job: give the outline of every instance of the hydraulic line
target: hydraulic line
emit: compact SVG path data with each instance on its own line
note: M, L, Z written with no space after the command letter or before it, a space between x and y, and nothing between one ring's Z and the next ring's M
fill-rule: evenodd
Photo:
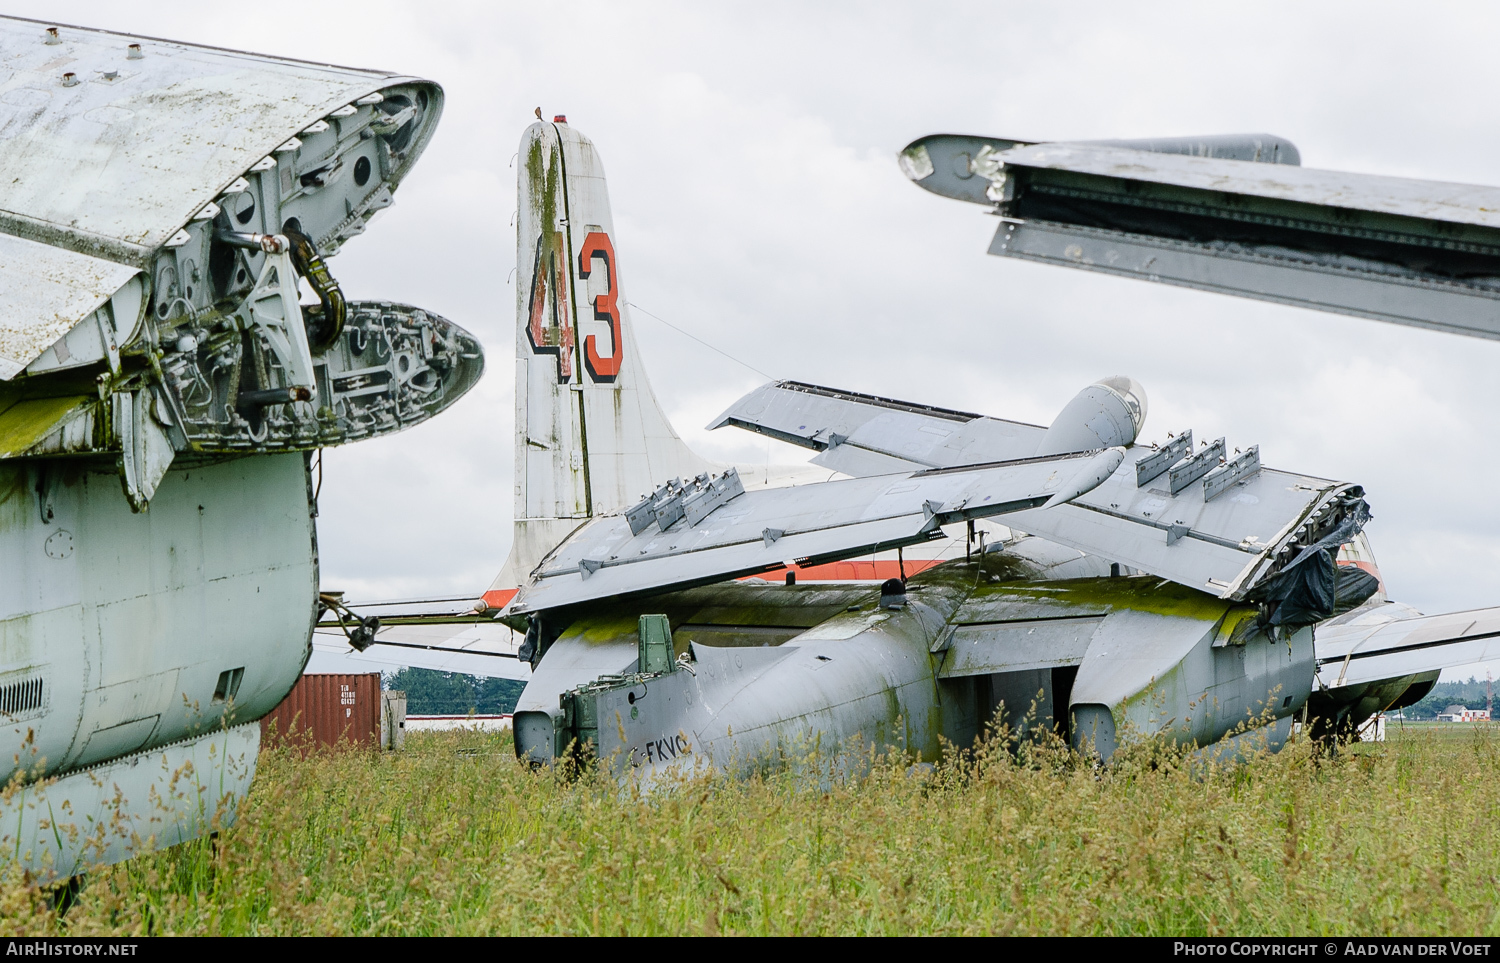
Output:
M335 343L343 331L347 316L347 305L341 290L311 239L289 223L281 230L291 243L291 258L298 273L307 280L319 299L319 305L304 307L303 312L309 346L315 353L325 351Z

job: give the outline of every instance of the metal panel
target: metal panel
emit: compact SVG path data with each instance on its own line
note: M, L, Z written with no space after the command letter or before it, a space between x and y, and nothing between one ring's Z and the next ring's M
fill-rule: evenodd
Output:
M0 181L8 185L0 214L0 230L138 266L240 175L326 114L383 87L412 80L389 72L343 68L74 27L61 27L58 43L45 43L43 23L0 18L0 46L6 50L6 78L0 82L0 107L7 121L0 129ZM129 43L140 43L142 57L127 59Z
M939 672L940 677L945 678L1077 665L1082 662L1090 640L1104 616L1086 616L958 626L955 630Z
M381 694L380 733L380 747L385 750L398 751L403 749L407 725L407 700L405 691L386 691Z
M622 594L667 590L775 568L787 560L825 561L930 540L944 524L1040 506L1053 496L1098 483L1098 474L1119 468L1124 450L1110 449L1092 457L1069 455L1030 459L965 469L937 470L910 475L852 479L743 493L693 528L683 519L664 532L651 527L636 536L623 514L597 519L581 528L544 560L511 605L511 612L523 613Z
M11 379L76 324L107 302L109 298L139 272L138 268L0 233L0 381Z
M353 674L309 674L301 676L287 697L261 721L263 738L268 746L285 743L305 747L315 745L326 746L379 747L382 700L379 673Z
M897 156L903 172L925 189L946 197L981 204L993 203L989 193L993 184L983 173L994 173L997 155L1037 142L961 134L936 134L917 139ZM1300 153L1290 141L1271 133L1242 134L1082 142L1093 146L1289 165L1300 165Z
M1049 511L1024 511L1010 517L1007 525L1225 598L1243 598L1250 588L1288 558L1291 544L1311 544L1306 536L1323 525L1331 514L1342 515L1344 502L1358 493L1356 486L1266 469L1236 483L1238 491L1207 501L1202 485L1190 485L1175 496L1164 489L1135 487L1133 463L1127 463L1125 469L1074 502Z
M1285 251L1266 251L1129 234L1040 220L1029 220L1023 223L1002 223L988 250L992 254L1128 277L1447 332L1492 339L1500 338L1500 311L1494 303L1494 292L1441 278L1407 277L1379 270L1375 263L1316 263L1296 260Z
M222 729L17 790L0 804L0 849L42 884L127 859L141 851L159 850L234 824L255 772L260 730L254 723Z
M316 597L316 560L307 471L301 454L284 454L187 465L167 472L149 513L135 514L121 496L119 477L111 464L0 463L0 489L15 495L0 502L0 680L39 671L45 678L46 714L40 718L11 720L0 726L0 759L46 757L48 773L105 761L110 741L119 746L128 731L117 727L160 716L146 746L162 746L220 725L232 703L214 700L221 674L243 669L229 722L258 718L279 703L296 681L307 655Z
M902 155L902 168L921 186L936 193L994 207L1003 218L989 253L1489 338L1500 334L1500 188L1357 174L1254 162L1234 153L1205 156L1148 142L1019 144L1003 139L936 136L915 141Z
M96 395L69 396L23 399L0 393L0 459L21 455L36 447L53 432L84 415L98 399Z
M1319 685L1330 689L1500 658L1500 607L1368 624L1353 623L1318 627L1315 632Z
M1305 168L1298 166L1260 164L1239 160L1169 154L1102 145L1049 143L1018 147L994 155L1005 168L1019 167L1056 170L1215 193L1355 211L1500 229L1500 188Z
M1034 454L1047 429L1033 425L784 380L760 387L734 403L707 426L710 430L731 425L822 452L815 463L851 474L862 475L911 470L905 466L946 467L1027 457Z
M1097 488L1066 506L1011 515L1008 526L1223 597L1242 598L1251 586L1288 558L1287 549L1303 530L1360 493L1353 485L1265 468L1209 490L1195 481L1212 472L1227 449L1221 438L1190 461L1166 473L1180 475L1176 483L1159 476L1140 488L1135 462L1155 457L1145 445L1127 448L1127 464ZM889 456L964 464L990 451L1025 446L1034 451L1046 430L980 416L782 381L757 389L730 407L710 427L731 424L815 449L838 440L820 459L850 448L875 457L843 435L844 429L856 435L877 424L883 426L878 444ZM957 427L946 443L933 447L923 436ZM1187 454L1186 445L1178 441L1171 450ZM897 412L904 421L898 425L886 415ZM858 465L845 464L840 468L858 471ZM795 489L804 494L813 486Z

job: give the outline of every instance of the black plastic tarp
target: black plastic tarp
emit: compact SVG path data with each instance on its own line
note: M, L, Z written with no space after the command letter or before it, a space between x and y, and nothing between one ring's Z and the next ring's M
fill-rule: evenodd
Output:
M1256 588L1250 597L1267 605L1267 623L1292 628L1314 624L1356 607L1375 594L1380 586L1376 577L1356 567L1339 567L1335 559L1338 549L1355 538L1371 516L1367 504L1360 500L1338 526L1316 542L1305 547L1285 568Z

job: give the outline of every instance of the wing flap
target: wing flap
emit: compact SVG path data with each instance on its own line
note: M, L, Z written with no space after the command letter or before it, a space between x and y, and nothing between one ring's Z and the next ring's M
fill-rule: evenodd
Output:
M707 426L711 429L732 425L820 452L814 463L858 477L922 467L941 468L1020 459L1034 455L1045 428L1028 424L796 382L784 381L762 386L739 400Z
M1126 466L1088 494L1056 509L1022 511L1006 521L1013 528L1225 598L1242 599L1260 582L1278 571L1354 510L1363 492L1353 485L1260 466L1257 449L1229 451L1222 440L1194 455L1190 431L1174 441L1162 472L1137 472L1136 463L1161 459L1161 452L1143 445L1127 448ZM911 462L933 466L931 471L966 471L994 453L1034 452L1045 431L1041 427L791 382L768 384L739 400L709 426L732 424L821 451L815 463L859 477L890 473Z
M140 272L138 268L0 233L0 380L9 380L60 339L82 319L87 319ZM126 331L133 327L137 318L131 317Z
M541 563L513 602L511 612L524 613L619 595L664 591L769 570L789 560L811 565L937 538L942 524L1006 513L1042 505L1059 492L1066 494L1120 468L1124 451L1113 449L1102 452L1031 459L966 469L832 481L790 488L742 492L694 525L680 512L657 511L655 523L642 523L639 507L626 514L601 517L581 527Z
M1295 558L1299 549L1312 543L1336 521L1353 511L1362 493L1356 486L1265 468L1237 482L1223 494L1209 495L1205 484L1189 484L1174 495L1165 483L1137 486L1132 463L1151 450L1136 445L1126 458L1130 473L1118 472L1096 490L1051 512L1021 511L1006 522L1013 527L1227 599L1243 599L1255 585Z
M0 90L14 107L4 133L8 147L0 158L0 181L8 185L0 216L0 230L123 262L140 263L239 176L329 112L384 87L410 79L386 72L352 69L74 27L62 28L58 45L41 43L42 24L0 17L0 42L11 54ZM127 60L123 51L129 42L141 45L141 57ZM60 85L63 69L77 74L78 83Z
M1321 627L1315 633L1319 685L1326 688L1354 685L1486 661L1500 659L1500 607L1383 622L1377 625L1349 624Z

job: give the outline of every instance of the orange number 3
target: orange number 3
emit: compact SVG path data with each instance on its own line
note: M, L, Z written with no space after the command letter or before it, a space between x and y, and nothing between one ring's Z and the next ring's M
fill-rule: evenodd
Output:
M608 322L612 340L612 350L610 355L601 358L597 350L595 334L585 338L585 363L595 381L612 382L620 372L623 359L622 328L618 305L619 289L614 250L610 239L604 232L590 232L585 239L580 255L579 277L584 280L590 276L595 258L602 258L605 262L609 287L607 293L595 297L593 304L594 319Z

